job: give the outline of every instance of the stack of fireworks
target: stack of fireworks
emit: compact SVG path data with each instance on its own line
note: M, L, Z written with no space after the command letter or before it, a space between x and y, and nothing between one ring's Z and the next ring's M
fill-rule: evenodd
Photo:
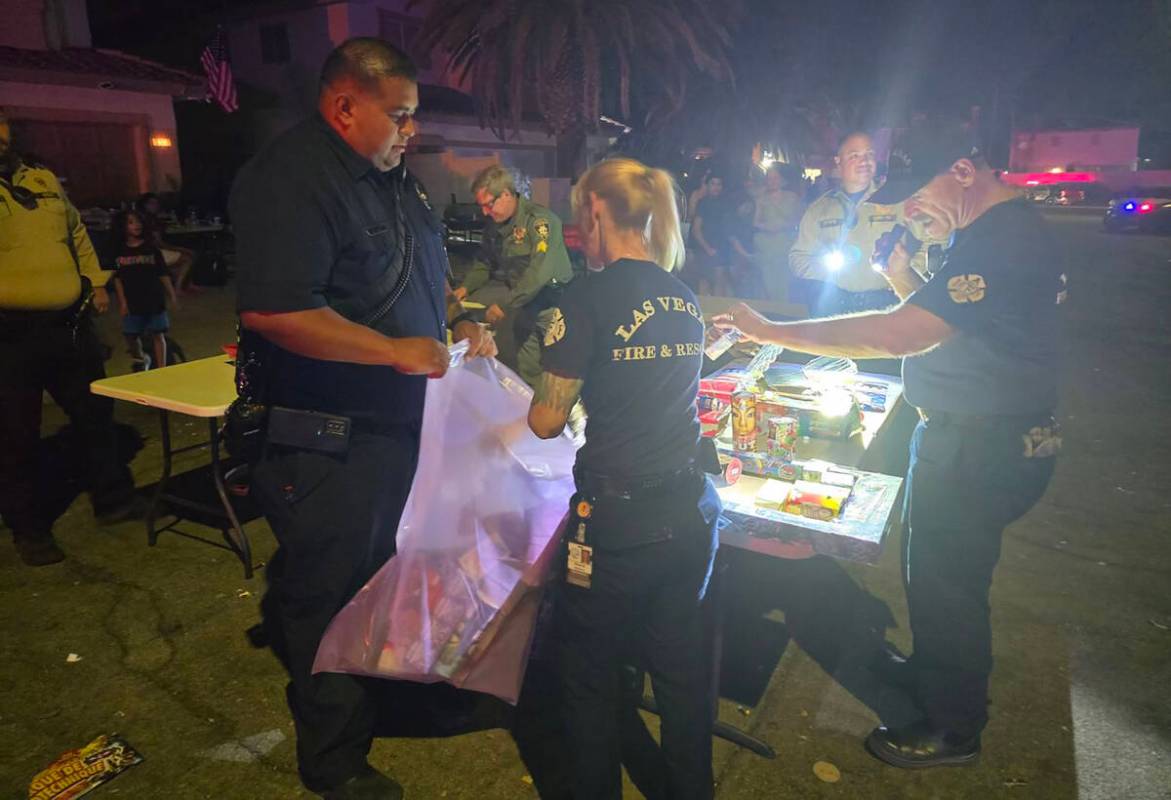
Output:
M469 549L456 560L446 551L415 555L421 562L400 574L408 585L396 594L394 608L388 610L395 621L379 656L377 670L384 673L438 674L446 678L452 677L494 638L500 623L531 588L524 580L524 554L510 554L502 541L489 535L485 543L493 553L483 560L476 548Z

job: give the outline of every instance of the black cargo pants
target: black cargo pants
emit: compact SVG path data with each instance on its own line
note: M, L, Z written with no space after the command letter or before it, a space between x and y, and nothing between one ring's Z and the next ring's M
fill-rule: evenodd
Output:
M920 422L912 437L904 510L904 578L914 642L912 662L916 683L916 700L933 726L968 738L979 734L987 722L988 683L993 664L989 596L994 569L999 559L1003 530L1033 507L1042 496L1054 471L1054 455L1026 456L1025 438L1032 429L1051 429L1054 424L1048 414L1007 417L962 418L926 413L928 419Z
M718 495L707 479L696 476L690 485L651 500L628 500L585 495L593 502L589 518L584 520L575 511L583 492L575 497L566 539L574 539L579 523L587 523L586 541L593 547L593 571L588 589L568 584L564 575L568 542L562 544L555 615L555 631L565 710L573 796L579 800L620 800L624 712L629 713L630 692L624 688L624 664L636 663L649 673L662 722L661 739L667 797L677 800L709 800L712 796L711 738L712 716L710 693L711 655L704 638L703 611L717 544Z
M272 446L252 469L251 493L278 540L279 548L267 568L268 589L263 604L265 626L272 648L291 675L286 695L296 727L298 764L306 788L319 792L335 787L362 770L374 735L377 707L369 688L371 679L337 673L310 674L320 640L333 617L395 552L395 536L417 465L420 431L418 425L403 425L371 433L353 432L348 453L336 455Z

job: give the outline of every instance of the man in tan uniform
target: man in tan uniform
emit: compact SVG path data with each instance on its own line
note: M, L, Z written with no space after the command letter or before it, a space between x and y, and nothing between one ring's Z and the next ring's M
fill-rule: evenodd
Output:
M799 225L798 238L789 254L789 264L813 316L825 316L886 308L897 304L898 300L883 276L869 265L876 241L901 220L900 207L877 205L866 201L878 188L874 181L876 166L875 155L870 137L860 131L846 136L842 141L835 159L840 173L840 185L814 201L806 211Z
M109 303L103 272L84 226L51 170L24 162L11 148L11 131L6 117L0 110L0 443L0 514L12 530L18 554L30 567L54 563L65 558L53 539L36 468L43 394L46 390L68 415L85 448L89 489L95 514L102 523L124 519L134 511L134 486L129 472L117 456L111 400L90 394L89 382L105 377L102 347L89 317L90 307L104 313Z

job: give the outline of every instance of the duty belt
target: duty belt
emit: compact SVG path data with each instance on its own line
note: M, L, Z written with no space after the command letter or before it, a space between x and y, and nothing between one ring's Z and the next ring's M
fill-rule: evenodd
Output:
M693 463L681 469L653 475L630 478L619 478L582 471L574 470L575 481L579 490L596 498L611 498L629 500L644 500L664 497L682 489L697 485L702 473L698 466Z

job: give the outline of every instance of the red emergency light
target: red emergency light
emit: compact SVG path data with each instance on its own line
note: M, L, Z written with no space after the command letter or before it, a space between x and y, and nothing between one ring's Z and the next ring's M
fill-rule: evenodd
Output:
M1151 203L1143 202L1139 207L1139 213L1150 213L1154 208Z
M1070 172L1054 173L1050 172L1036 173L1010 173L1006 172L1001 174L1001 179L1006 183L1021 186L1030 186L1081 183L1094 183L1098 179L1096 173L1088 172Z

